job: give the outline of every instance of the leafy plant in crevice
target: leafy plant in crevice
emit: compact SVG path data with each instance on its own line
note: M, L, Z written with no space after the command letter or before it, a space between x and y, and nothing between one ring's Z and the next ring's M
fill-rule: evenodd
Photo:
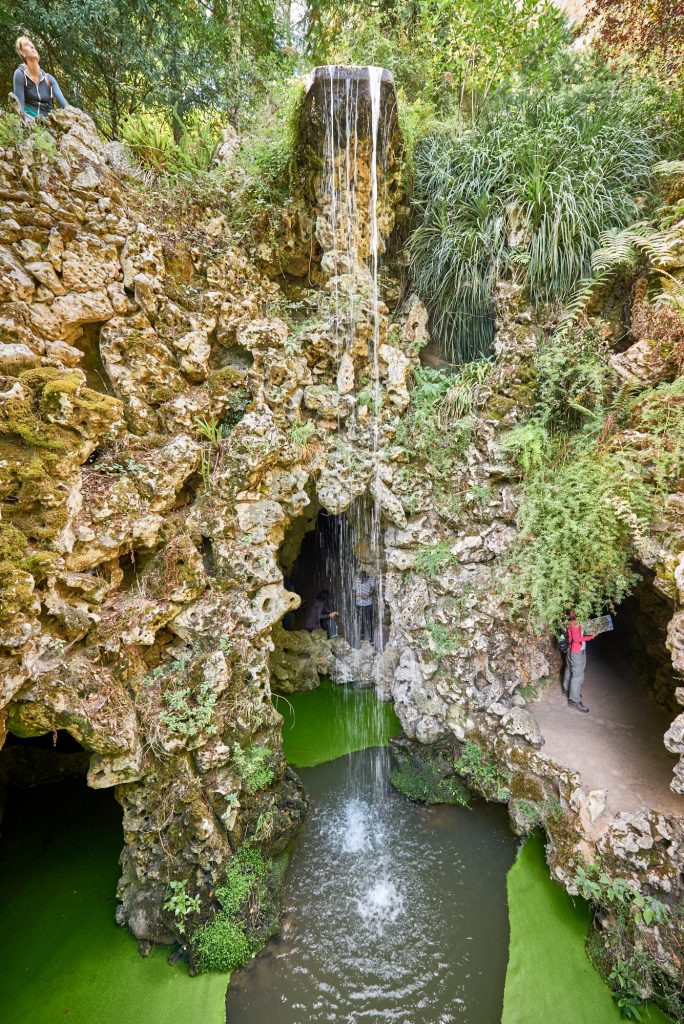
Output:
M640 1008L651 992L658 1004L679 1024L684 1020L684 1000L680 984L664 970L657 954L646 937L644 929L652 928L672 922L672 910L667 904L644 893L634 881L617 876L611 876L596 863L584 863L577 866L573 880L579 892L590 904L597 915L610 914L612 927L593 931L589 938L587 948L590 957L607 978L613 990L613 997L624 1018L641 1020Z
M421 575L431 577L445 569L456 560L452 550L452 546L447 540L431 545L422 545L416 552L414 563L414 570Z
M451 489L454 472L460 462L470 440L474 420L472 416L450 420L449 429L445 429L441 419L444 412L444 404L450 389L454 384L456 376L445 371L420 368L415 370L410 409L400 421L395 434L396 443L404 447L413 460L422 463L429 476L439 485L438 490L443 491L447 486Z
M433 653L436 658L440 659L454 654L461 645L461 639L457 630L452 627L445 625L426 615L425 628L427 635L427 640L423 647L427 652Z
M282 883L284 863L279 865L263 855L253 846L243 845L238 851L228 868L224 882L216 887L215 895L218 906L212 918L193 932L190 943L192 959L201 971L230 971L245 964L277 930L278 924L277 894Z
M273 781L275 773L271 765L273 754L269 748L263 746L253 745L244 750L237 742L233 749L233 764L241 777L243 786L248 794L253 794L269 785Z
M200 911L201 905L199 896L191 896L187 891L188 879L174 880L169 882L170 895L164 904L164 909L173 912L177 927L181 935L185 935L188 917Z
M454 763L454 769L458 774L463 776L478 790L486 795L493 792L497 796L502 798L508 786L508 777L500 771L495 761L489 759L479 744L471 739L467 739L463 745L459 757Z
M507 274L524 283L534 303L564 303L591 269L591 257L605 231L640 220L638 198L650 187L651 169L657 155L655 133L642 123L637 98L624 89L607 96L604 88L595 92L566 90L554 96L534 99L512 96L468 130L447 122L421 143L416 153L416 204L419 223L410 241L412 274L419 292L428 304L432 325L453 360L466 361L488 352L493 333L492 305L495 280Z

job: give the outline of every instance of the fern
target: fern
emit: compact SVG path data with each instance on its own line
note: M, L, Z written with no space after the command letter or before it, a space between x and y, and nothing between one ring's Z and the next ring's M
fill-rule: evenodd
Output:
M620 231L612 230L602 234L600 240L600 248L594 252L591 262L595 273L613 272L619 269L631 269L635 266L640 255L646 256L655 269L681 265L681 258L677 255L678 240L667 232L655 230L651 225L641 222Z

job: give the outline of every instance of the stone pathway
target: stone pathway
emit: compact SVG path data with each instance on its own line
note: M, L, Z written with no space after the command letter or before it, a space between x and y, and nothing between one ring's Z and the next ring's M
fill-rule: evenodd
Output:
M645 690L620 652L617 638L608 634L589 644L583 699L592 713L583 715L569 709L559 682L550 684L540 702L531 706L545 740L540 753L576 771L581 777L584 791L608 790L607 813L612 816L622 811L636 811L645 806L664 812L684 815L684 798L673 793L669 787L676 759L667 752L663 744L663 736L673 718Z

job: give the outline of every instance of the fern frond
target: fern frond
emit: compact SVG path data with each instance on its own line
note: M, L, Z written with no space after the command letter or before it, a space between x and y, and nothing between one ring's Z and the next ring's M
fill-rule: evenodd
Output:
M684 177L684 160L664 160L656 163L653 167L653 172L658 175L672 177Z

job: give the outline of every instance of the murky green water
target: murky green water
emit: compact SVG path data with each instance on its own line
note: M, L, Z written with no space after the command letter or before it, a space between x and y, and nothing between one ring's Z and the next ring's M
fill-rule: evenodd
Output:
M428 809L408 802L389 786L387 751L373 749L299 772L314 807L295 849L285 887L286 916L282 935L271 943L264 955L231 980L227 1001L228 1024L364 1024L372 1022L412 1024L492 1024L500 1020L508 951L506 873L514 858L516 845L502 808L481 804L471 810L447 806Z
M3 822L0 849L0 1022L6 1024L222 1024L227 977L216 974L190 979L184 966L170 967L167 962L168 950L157 949L151 957L143 960L131 935L114 923L116 885L119 875L118 858L123 844L120 811L112 792L87 790L85 782L50 785L13 793Z

